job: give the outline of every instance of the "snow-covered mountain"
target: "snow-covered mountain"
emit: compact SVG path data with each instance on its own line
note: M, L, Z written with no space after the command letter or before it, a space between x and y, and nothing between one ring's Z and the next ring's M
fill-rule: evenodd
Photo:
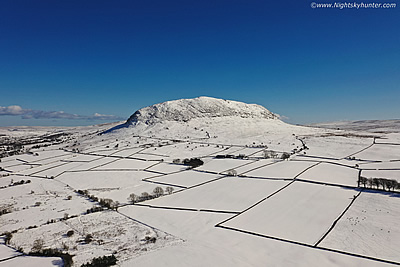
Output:
M164 102L140 109L133 114L127 121L128 124L136 124L140 122L146 123L148 125L152 125L158 122L167 121L171 121L186 122L193 119L200 118L229 117L252 118L278 119L278 116L268 110L262 106L255 104L248 104L241 102L220 99L209 97L199 97L192 99L183 99Z
M124 123L105 131L100 139L119 140L125 140L129 141L132 136L145 136L159 138L186 140L191 138L212 143L225 143L241 145L267 145L278 150L290 150L300 145L295 136L315 133L314 128L291 125L280 120L278 115L273 113L261 105L240 102L209 97L199 97L192 99L183 99L165 102L146 107L138 110Z
M288 124L280 120L278 115L273 113L261 105L244 103L236 101L220 99L209 97L199 97L191 99L182 99L164 102L143 108L137 111L124 123L108 130L102 133L108 134L111 139L115 138L120 140L128 138L132 136L145 136L161 138L180 139L194 138L201 139L207 139L211 142L225 142L238 144L259 143L263 143L267 140L266 136L272 133L277 136L284 136L291 140L293 139L292 132L310 132L310 128L304 129L304 127L296 126ZM291 141L286 141L283 143L294 143Z

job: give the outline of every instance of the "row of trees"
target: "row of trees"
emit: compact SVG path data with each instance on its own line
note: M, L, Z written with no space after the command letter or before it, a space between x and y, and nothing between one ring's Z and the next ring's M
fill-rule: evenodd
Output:
M153 190L153 194L150 194L146 192L141 193L141 195L137 195L133 193L129 195L128 199L132 204L148 200L152 199L157 198L165 194L165 193L172 194L173 190L174 190L173 187L168 186L167 188L166 186L165 192L164 192L163 188L158 186Z
M0 189L3 189L9 187L20 185L27 184L31 183L31 180L22 180L14 182L14 181L15 180L11 179L10 183L7 187L7 185L5 186L1 186ZM1 167L0 169L1 171Z
M364 187L367 187L372 188L374 185L378 190L380 187L384 190L388 189L387 190L389 191L391 190L393 191L396 189L400 189L400 183L396 182L398 181L394 179L376 178L368 178L361 176L359 178L359 187L361 183Z
M93 195L90 195L88 190L78 190L75 192L86 197L95 202L98 202L100 206L106 208L116 210L118 209L120 203L118 201L114 201L111 199L107 199L99 198ZM100 210L91 210L91 212L95 212Z
M263 153L264 158L268 159L269 158L277 158L275 159L279 158L285 160L290 158L290 154L286 152L283 152L280 157L278 153L272 150L264 150Z

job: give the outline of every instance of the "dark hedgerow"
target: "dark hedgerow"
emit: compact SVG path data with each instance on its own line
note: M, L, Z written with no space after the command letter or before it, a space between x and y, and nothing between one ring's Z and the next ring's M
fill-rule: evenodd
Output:
M66 267L71 267L73 263L73 259L71 258L75 255L71 255L68 253L64 253L56 249L49 248L47 249L41 249L43 250L28 253L28 255L33 256L53 257L61 257L63 261L63 266Z
M112 256L106 256L94 258L93 257L92 262L80 265L82 266L80 267L106 267L114 265L116 265L117 259L114 255L110 255Z

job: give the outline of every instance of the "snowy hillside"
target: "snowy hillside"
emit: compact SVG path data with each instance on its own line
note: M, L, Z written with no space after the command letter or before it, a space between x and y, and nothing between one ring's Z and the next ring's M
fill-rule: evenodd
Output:
M261 106L205 97L167 102L141 109L122 124L57 129L56 133L50 128L22 128L11 131L3 129L0 171L0 266L61 266L61 255L71 255L75 267L101 257L115 257L118 266L241 266L329 266L387 266L400 265L400 227L398 223L400 202L400 133L376 133L295 126L282 122L278 117ZM188 165L189 158L195 158L199 166ZM44 254L48 257L36 257Z
M312 128L290 125L280 120L278 115L259 105L207 97L197 97L199 98L169 101L143 108L137 111L125 123L105 131L101 138L114 138L120 141L133 135L147 137L185 140L194 138L207 143L218 143L267 147L284 151L298 148L301 144L295 137L300 134L312 134L316 132L329 132L329 130L317 130ZM88 143L96 141L92 140Z

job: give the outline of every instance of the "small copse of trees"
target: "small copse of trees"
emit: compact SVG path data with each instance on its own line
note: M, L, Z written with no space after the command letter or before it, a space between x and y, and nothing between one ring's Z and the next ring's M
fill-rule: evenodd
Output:
M378 189L381 187L382 190L394 191L396 189L400 189L400 183L396 182L398 181L394 179L376 178L368 178L361 176L359 178L359 185L361 185L362 184L366 189L367 185L370 189L371 188L374 186Z
M204 164L204 163L201 159L197 158L192 158L190 159L184 159L183 164L192 167L190 168L195 168L200 166Z
M268 159L271 158L277 158L278 156L278 155L275 151L271 150L264 150L263 153L264 158Z
M282 152L281 158L282 160L286 160L290 158L290 154L286 152L284 152L283 154Z
M114 201L111 199L102 199L104 198L99 199L98 197L89 194L88 190L77 190L76 193L86 197L95 202L98 202L101 207L110 209L117 210L119 206L119 202L118 201ZM100 209L96 208L92 208L87 210L87 213L90 213L100 211Z

